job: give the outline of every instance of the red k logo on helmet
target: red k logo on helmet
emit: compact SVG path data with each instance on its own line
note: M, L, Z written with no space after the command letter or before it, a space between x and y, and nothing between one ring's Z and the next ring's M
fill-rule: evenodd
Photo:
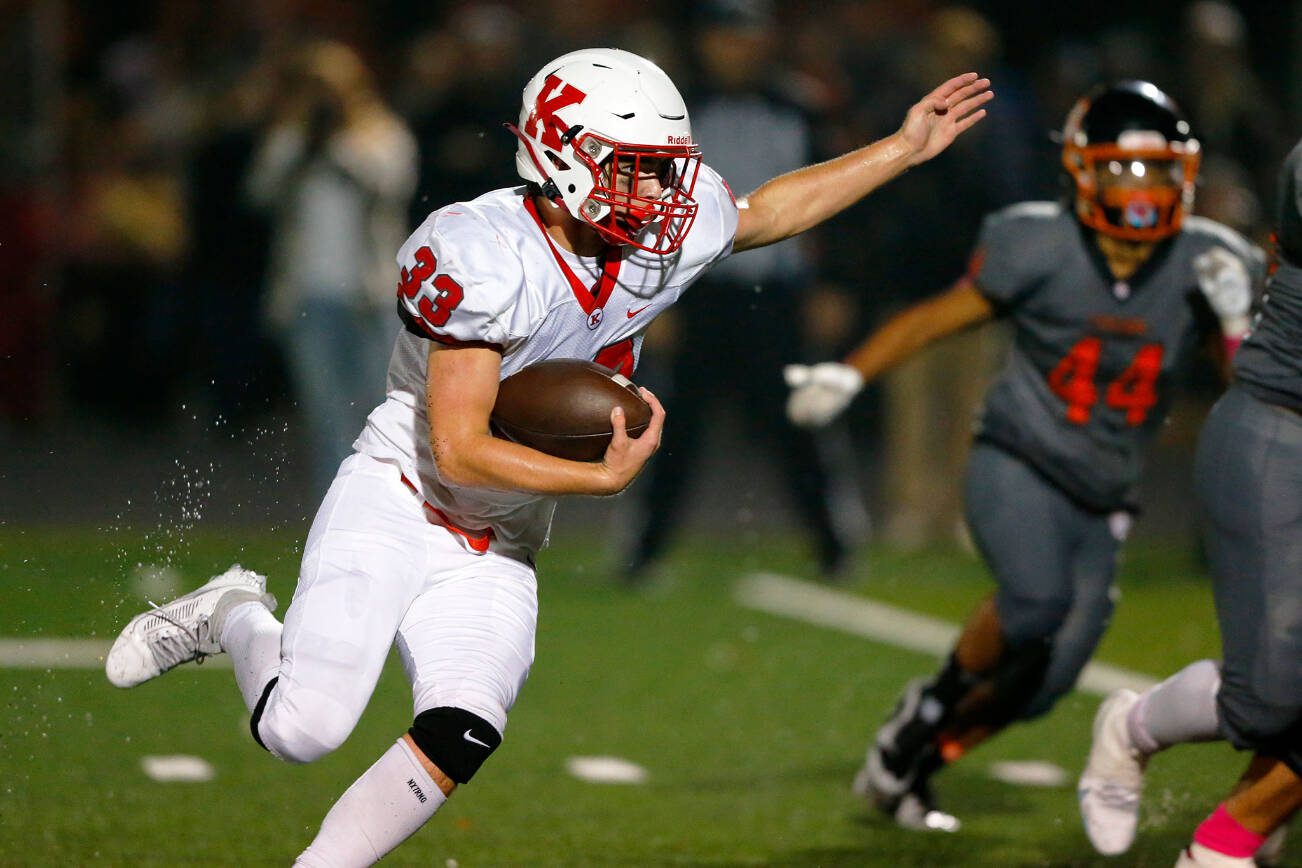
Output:
M554 115L559 109L581 103L587 95L574 86L564 82L554 75L548 75L525 125L525 132L528 136L540 139L545 146L559 150L562 146L561 135L569 128ZM538 129L540 122L544 128L540 136Z

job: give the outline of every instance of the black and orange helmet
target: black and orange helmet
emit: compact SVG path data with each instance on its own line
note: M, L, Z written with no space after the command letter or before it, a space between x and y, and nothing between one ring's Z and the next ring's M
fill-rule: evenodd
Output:
M1084 225L1113 237L1143 241L1157 241L1179 232L1184 214L1192 209L1195 183L1201 157L1200 146L1179 106L1158 87L1146 81L1128 81L1099 87L1077 101L1069 113L1063 127L1063 164L1075 184L1075 214Z

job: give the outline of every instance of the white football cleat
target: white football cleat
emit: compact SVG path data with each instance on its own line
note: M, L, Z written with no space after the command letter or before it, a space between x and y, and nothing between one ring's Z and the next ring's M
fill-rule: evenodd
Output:
M1080 812L1087 836L1096 850L1103 855L1116 855L1126 852L1134 841L1138 821L1144 769L1147 759L1133 744L1128 731L1127 716L1140 697L1133 690L1121 689L1109 695L1100 706L1094 719L1092 744L1085 768L1079 780L1077 792Z
M247 602L260 602L273 612L277 604L274 597L266 592L266 578L237 564L197 589L161 607L157 606L131 619L114 643L105 660L105 672L111 683L120 688L132 687L151 679L183 663L223 652L218 638L225 614L232 606Z
M1194 842L1182 851L1175 864L1175 868L1253 868L1256 862L1250 857L1233 857L1220 853Z

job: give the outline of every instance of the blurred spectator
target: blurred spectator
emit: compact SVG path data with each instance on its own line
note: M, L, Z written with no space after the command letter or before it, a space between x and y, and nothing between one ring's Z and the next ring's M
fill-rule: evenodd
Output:
M1265 225L1267 219L1262 205L1255 192L1251 174L1242 165L1230 158L1207 152L1204 156L1199 175L1200 184L1195 203L1195 213L1229 226L1244 235L1255 240L1264 247L1268 238Z
M376 92L369 71L353 50L338 42L318 42L307 46L289 68L284 97L256 155L246 186L253 201L270 213L273 221L273 246L266 311L269 323L283 335L290 372L311 441L313 482L323 493L384 386L385 369L399 323L393 312L395 277L394 253L407 235L406 211L416 180L416 144L403 122L386 107Z
M587 47L605 45L622 48L612 36L620 24L636 16L640 7L649 0L534 0L522 6L527 19L526 29L532 35L526 44L525 68L534 69L562 53Z
M1160 50L1155 34L1138 23L1123 18L1116 21L1095 38L1101 67L1102 80L1107 81L1138 79L1154 81L1164 81L1172 78L1169 64Z
M31 190L0 181L0 237L6 240L0 247L0 271L6 278L0 285L0 307L5 313L0 319L0 421L28 425L38 422L45 409L45 393L50 357L51 305L38 284L47 252L50 218Z
M186 269L186 281L196 309L195 333L199 343L201 381L208 385L214 417L238 425L248 422L268 401L273 383L267 372L277 370L271 355L270 342L264 339L259 312L268 253L269 228L267 219L239 192L248 173L267 113L273 83L269 69L259 65L239 77L211 102L205 134L188 165L189 219L195 238L202 241L193 245ZM238 338L240 351L232 351L232 337Z
M516 141L502 124L518 120L521 81L528 75L520 63L523 51L522 22L516 11L496 2L464 6L451 17L446 28L419 36L408 58L413 83L426 85L422 88L408 87L409 117L421 149L418 190L411 209L410 222L416 226L432 211L454 201L468 201L489 190L518 183L514 168Z
M1040 56L1032 70L1032 81L1038 108L1035 125L1045 133L1036 139L1038 162L1045 167L1053 167L1056 181L1052 192L1064 196L1068 194L1069 180L1058 167L1061 153L1060 144L1053 140L1062 121L1078 97L1104 79L1101 58L1096 46L1090 41L1074 38L1054 43Z
M259 58L294 56L313 36L343 39L363 53L380 90L420 136L419 191L401 220L408 227L438 205L515 181L511 138L499 124L515 119L521 77L558 52L586 45L616 45L649 56L683 85L698 72L689 61L696 5L662 0L457 0L431 3L173 2L0 4L1 127L7 147L0 150L0 262L9 278L0 289L0 419L57 418L61 401L155 428L178 420L175 409L201 387L218 417L243 423L287 387L258 307L263 301L271 219L286 227L287 200L260 212L234 192L251 165L277 82L253 71ZM1044 133L1058 125L1076 95L1110 76L1143 73L1171 85L1205 134L1197 211L1260 238L1261 198L1286 146L1280 132L1296 124L1302 79L1282 64L1298 22L1269 5L1223 0L1079 6L993 2L971 3L982 15L929 0L789 0L771 5L780 34L782 90L809 115L811 157L827 158L894 130L902 95L971 63L992 75L998 96L990 121L944 156L840 215L804 245L814 284L801 289L799 327L811 359L845 353L848 339L955 276L981 211L1009 201L1052 196L1054 150ZM889 435L896 446L866 452L891 475L886 503L918 502L931 514L914 538L946 537L948 505L931 503L927 479L952 475L950 435L967 412L946 404L961 384L922 379L913 386L877 387L853 413L856 445ZM387 267L393 244L368 244L367 253ZM904 463L895 461L919 429L925 433ZM281 285L287 256L280 254L271 284ZM654 342L648 342L645 366L650 373L657 360ZM935 361L930 376L945 378L946 363ZM910 520L890 527L908 537ZM947 363L970 369L969 357ZM893 418L902 428L879 432Z
M105 119L88 99L72 103L73 161L65 219L62 286L58 306L62 323L64 369L70 394L83 406L98 410L135 426L152 425L164 417L185 364L177 313L180 302L179 271L190 239L185 217L183 190L174 161L165 158L139 116L128 113Z
M48 15L43 25L37 10L12 3L0 11L0 102L9 109L0 115L0 137L7 145L0 149L0 272L5 277L0 286L0 397L0 433L11 423L28 426L39 422L46 410L51 353L52 299L48 287L52 277L50 250L55 210L50 182L55 175L56 108L40 97L53 84L57 68L37 56L37 42L29 36L41 32L50 35Z
M854 540L853 524L864 513L853 492L853 473L840 473L838 491L811 435L795 428L784 418L786 391L781 374L783 364L801 359L798 339L803 295L812 270L797 238L726 260L683 297L673 314L676 331L668 360L657 360L669 369L670 381L658 390L673 420L665 429L660 450L637 489L641 510L633 552L625 567L628 581L639 582L663 551L682 511L682 499L698 476L696 465L722 396L736 397L747 427L782 475L798 520L813 537L820 572L834 578L846 568ZM809 162L810 128L774 58L777 38L768 4L759 0L714 0L702 10L696 46L701 69L701 91L688 100L694 134L709 162L739 194L750 191L769 178Z
M918 83L974 69L988 72L998 96L997 119L884 192L871 227L876 254L859 282L866 306L882 318L947 286L962 274L983 214L1039 192L1032 142L1036 137L1033 102L1017 78L1001 64L1001 42L991 23L971 9L957 6L941 8L929 19L922 43L905 67L893 71L894 78L912 82L893 89L897 93L915 92ZM988 379L997 367L1001 336L985 329L930 347L884 377L884 540L907 548L953 540L962 533L960 495L954 481L963 475L973 417Z
M1200 0L1187 7L1183 25L1181 68L1181 98L1199 131L1205 154L1234 161L1250 173L1253 195L1260 201L1267 201L1274 191L1275 171L1292 140L1285 137L1280 123L1283 116L1280 105L1266 90L1249 63L1246 21L1236 8L1220 0Z

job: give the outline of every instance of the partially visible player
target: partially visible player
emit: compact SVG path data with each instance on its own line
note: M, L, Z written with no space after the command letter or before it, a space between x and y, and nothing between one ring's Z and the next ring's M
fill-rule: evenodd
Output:
M965 479L966 520L997 585L996 593L973 612L947 662L936 675L908 683L894 712L874 737L854 787L905 826L953 830L959 823L933 807L930 776L1011 722L1041 715L1072 687L1105 630L1112 610L1116 555L1132 519L1134 487L1140 475L1142 449L1166 416L1169 376L1205 341L1220 353L1246 332L1253 284L1265 270L1262 252L1226 227L1189 215L1200 149L1183 114L1169 96L1148 82L1127 82L1095 90L1077 102L1065 122L1063 160L1076 189L1070 205L1028 201L987 216L968 272L946 291L893 317L840 363L791 368L789 414L800 424L823 424L841 411L865 383L933 341L1000 316L1011 322L1015 340L1006 367L987 393Z
M1234 360L1236 381L1215 406L1200 436L1195 471L1197 494L1206 519L1206 540L1223 651L1221 664L1208 660L1196 662L1140 695L1121 690L1105 699L1096 716L1093 745L1078 789L1082 816L1091 842L1102 854L1124 853L1135 837L1144 768L1150 756L1177 743L1223 739L1255 755L1237 786L1196 831L1177 866L1251 866L1264 840L1302 806L1302 149L1301 142L1286 159L1281 175L1276 234L1278 267L1271 278L1258 321Z
M935 155L984 116L990 82L971 73L948 80L911 109L898 133L839 158L770 180L739 202L700 157L682 98L666 74L644 58L611 48L567 53L543 68L524 88L516 167L526 184L447 206L431 214L400 250L399 309L406 325L390 361L387 399L372 413L319 510L306 543L298 586L283 625L270 614L263 577L237 567L183 598L132 620L110 651L105 668L115 685L133 686L205 653L230 652L257 743L286 762L311 762L338 747L349 735L368 702L390 648L396 644L413 689L414 723L337 801L298 863L309 867L370 865L417 830L499 745L512 707L533 662L537 604L534 558L546 541L556 495L615 495L631 482L658 446L665 411L648 391L653 420L640 438L628 437L620 411L612 411L613 440L599 463L570 462L490 435L489 422L500 379L544 358L587 358L630 375L648 324L710 267L729 254L780 241L820 223L910 167Z

